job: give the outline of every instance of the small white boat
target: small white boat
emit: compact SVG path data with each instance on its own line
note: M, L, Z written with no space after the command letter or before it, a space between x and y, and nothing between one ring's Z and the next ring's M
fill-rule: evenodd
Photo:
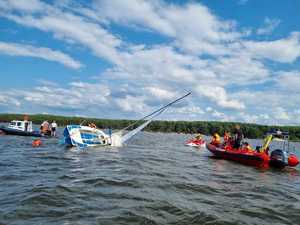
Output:
M28 121L12 120L7 127L4 126L0 127L0 130L5 134L11 135L28 136L41 137L42 135L37 131L33 131L32 125L32 121Z

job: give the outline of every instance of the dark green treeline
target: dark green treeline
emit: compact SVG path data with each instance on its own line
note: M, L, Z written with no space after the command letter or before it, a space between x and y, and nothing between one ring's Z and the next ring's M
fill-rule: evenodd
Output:
M281 130L290 132L290 140L300 140L300 126L270 126L254 124L242 123L227 122L205 121L162 121L154 121L147 126L145 130L147 131L160 132L194 133L201 133L206 135L210 135L217 131L222 136L225 130L232 131L237 123L240 125L246 138L262 138L265 133L272 128L278 128ZM67 117L63 116L51 115L38 114L36 115L30 115L29 118L33 123L37 124L41 124L44 120L48 120L51 123L54 119L60 126L64 126L70 124L79 124L86 120L85 124L92 122L96 124L100 128L106 128L110 127L113 129L121 129L136 121L132 120L122 120L100 119L93 118L73 117ZM0 122L8 122L15 119L19 120L23 120L23 115L19 114L0 114ZM141 123L137 123L132 129L138 126Z

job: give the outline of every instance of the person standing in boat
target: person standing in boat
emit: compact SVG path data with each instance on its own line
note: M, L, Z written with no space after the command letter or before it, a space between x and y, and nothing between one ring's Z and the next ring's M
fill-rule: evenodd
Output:
M237 125L235 126L234 135L234 143L233 148L238 149L240 148L242 139L244 138L244 136L241 130L239 125Z
M224 147L228 145L231 145L232 140L231 135L229 131L225 130L223 138L223 145Z
M56 121L53 121L51 124L51 136L56 136L56 130L58 125L57 125Z
M24 116L24 122L25 130L27 133L29 124L28 119L29 119L27 115Z

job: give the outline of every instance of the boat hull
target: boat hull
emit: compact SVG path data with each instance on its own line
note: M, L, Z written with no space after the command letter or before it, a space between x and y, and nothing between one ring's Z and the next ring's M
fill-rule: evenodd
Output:
M88 147L105 146L110 145L110 143L109 136L102 131L98 129L89 127L88 126L74 125L68 125L64 130L63 134L64 136L64 142L66 146L71 147L75 146L81 148Z
M30 132L22 131L18 130L5 127L1 127L0 130L4 133L8 135L12 135L25 136L42 137L44 135L39 134L41 133L35 132L36 131Z
M205 141L196 141L190 140L192 141L189 141L184 145L192 147L204 148L206 145Z
M246 165L257 167L268 167L269 165L269 160L270 160L269 156L265 153L250 152L245 150L226 150L215 146L211 144L206 144L207 149L215 155L216 157L228 160L233 161Z

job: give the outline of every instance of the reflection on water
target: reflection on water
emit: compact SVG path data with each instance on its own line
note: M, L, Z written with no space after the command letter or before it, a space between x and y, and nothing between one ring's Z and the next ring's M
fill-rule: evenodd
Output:
M60 145L58 139L45 139L42 146L37 148L31 148L31 137L0 136L0 223L9 224L188 224L299 224L300 218L300 168L279 171L274 169L264 170L245 166L232 162L212 158L207 150L188 147L183 145L190 136L178 134L141 133L125 146L118 148L111 147L103 148L92 148L88 150L68 149ZM258 140L250 140L253 146L260 144ZM293 147L300 150L299 143L293 143Z

